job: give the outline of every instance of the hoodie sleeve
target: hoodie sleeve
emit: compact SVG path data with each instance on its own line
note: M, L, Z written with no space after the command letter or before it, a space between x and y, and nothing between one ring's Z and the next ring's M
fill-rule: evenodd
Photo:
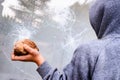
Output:
M43 79L44 80L91 80L91 76L90 78L92 71L91 73L92 69L92 65L91 60L93 60L92 58L90 61L90 58L88 54L89 53L91 52L86 48L82 47L79 47L74 53L73 57L70 63L64 68L62 73L59 72L57 68L55 69L52 68L48 63L49 62L44 62L37 70L39 74L40 74Z

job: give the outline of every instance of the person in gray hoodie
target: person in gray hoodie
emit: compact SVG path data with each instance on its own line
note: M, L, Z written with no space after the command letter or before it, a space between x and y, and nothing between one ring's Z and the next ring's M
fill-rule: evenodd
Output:
M92 26L95 31L98 38L98 40L95 40L85 44L80 45L75 51L73 55L73 57L70 63L64 68L62 73L59 72L57 68L52 68L47 61L45 61L41 54L37 51L33 49L26 45L24 45L25 50L29 52L29 54L25 56L15 56L13 52L12 56L12 60L15 61L29 61L34 62L39 66L37 70L43 79L44 80L120 80L120 1L118 0L96 0L90 10L90 22Z

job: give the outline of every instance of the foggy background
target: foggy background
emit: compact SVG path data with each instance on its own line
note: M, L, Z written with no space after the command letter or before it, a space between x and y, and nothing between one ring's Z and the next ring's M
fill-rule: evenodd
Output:
M56 5L52 6L47 6L46 2L48 1L46 0L41 0L40 4L39 3L40 0L36 0L36 2L33 1L35 0L22 0L20 1L25 1L27 2L23 2L26 7L26 8L22 10L21 8L12 7L13 12L14 10L15 16L11 14L8 17L3 14L3 7L1 4L0 7L0 80L41 80L41 78L37 72L36 71L37 67L36 64L27 62L28 63L18 62L20 61L15 62L10 60L10 55L12 51L13 47L15 41L26 38L28 38L32 40L36 43L40 50L40 52L50 64L53 68L57 68L61 71L70 61L72 57L74 51L79 45L90 41L96 38L95 34L90 25L89 20L88 9L89 11L89 4L83 4L81 5L77 2L76 2L72 4L68 6L70 7L61 8L61 4L55 8L53 7ZM0 0L0 4L4 1ZM11 18L11 15L12 15L13 18ZM41 12L36 12L39 11Z

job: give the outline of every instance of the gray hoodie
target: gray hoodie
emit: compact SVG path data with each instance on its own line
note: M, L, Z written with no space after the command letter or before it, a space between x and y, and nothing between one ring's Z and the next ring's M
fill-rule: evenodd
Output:
M80 45L75 51L73 55L73 57L70 63L64 68L62 73L61 73L56 69L58 68L54 69L46 62L44 62L37 70L43 79L44 80L120 80L120 0L97 0L90 10L90 22L98 37L98 40L95 40L85 44Z

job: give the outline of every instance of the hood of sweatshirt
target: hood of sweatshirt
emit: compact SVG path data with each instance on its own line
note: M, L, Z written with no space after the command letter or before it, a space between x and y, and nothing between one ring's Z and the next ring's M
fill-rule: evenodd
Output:
M109 35L120 35L120 1L118 0L96 0L94 4L91 6L89 14L90 22L98 38L100 39Z

